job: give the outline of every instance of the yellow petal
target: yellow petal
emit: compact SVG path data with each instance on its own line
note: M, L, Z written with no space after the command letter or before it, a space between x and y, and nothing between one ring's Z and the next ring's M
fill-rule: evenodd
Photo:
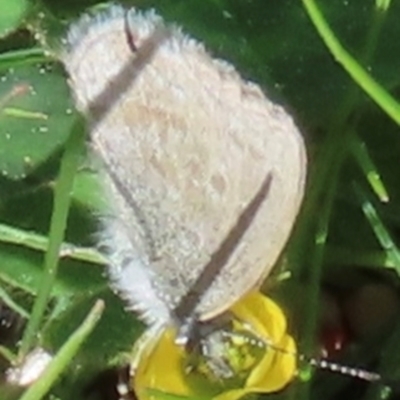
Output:
M243 328L250 327L252 332L265 341L266 345L266 351L262 358L251 371L243 388L236 388L224 389L224 384L214 388L212 383L203 379L205 383L200 385L193 385L193 379L188 377L183 367L188 356L184 348L175 344L176 331L171 326L150 339L144 340L144 347L140 353L140 357L134 380L134 388L139 400L156 400L160 396L156 396L147 389L155 389L162 392L193 398L212 398L216 400L236 400L250 393L267 393L280 390L292 380L296 370L296 347L292 338L286 334L286 319L280 307L270 299L257 292L251 292L229 310L237 317L238 321L244 323ZM268 343L273 343L272 347L268 348ZM211 396L211 392L217 394Z
M141 400L157 400L158 396L152 395L148 389L155 389L165 392L189 397L194 394L188 385L182 367L182 360L186 353L183 347L175 345L175 341L176 331L168 326L159 337L152 341L147 343L141 354L141 359L135 372L133 387L137 396Z
M265 393L278 391L285 387L293 378L296 372L296 359L295 355L296 348L294 340L289 335L285 335L281 341L276 346L283 351L271 349L270 351L273 355L272 361L263 359L251 373L246 383L246 387L255 392L261 392Z
M245 321L262 337L267 338L273 342L275 338L281 338L286 331L286 319L280 307L273 301L259 292L252 291L241 300L234 305L231 310L237 317Z
M295 355L296 349L295 343L291 337L286 334L286 320L282 310L275 302L258 292L252 292L245 296L242 300L232 307L232 312L239 318L249 323L259 336L264 339L267 344L267 349L265 355L258 365L254 368L246 382L246 392L272 392L280 390L292 380L296 370L296 359ZM268 348L268 342L273 343L273 348Z

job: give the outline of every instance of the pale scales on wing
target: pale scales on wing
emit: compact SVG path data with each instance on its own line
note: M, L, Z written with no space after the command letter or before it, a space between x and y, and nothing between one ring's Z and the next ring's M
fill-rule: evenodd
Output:
M66 66L78 108L87 115L91 124L91 140L93 148L105 165L104 189L110 204L109 214L102 219L101 243L107 247L110 264L110 273L114 286L147 323L164 323L202 272L205 266L235 225L239 217L255 196L269 174L272 178L268 192L251 223L219 272L200 296L194 311L204 320L220 314L268 275L287 240L302 200L306 169L306 157L302 138L291 118L283 108L270 101L255 84L243 81L230 64L210 57L202 45L184 34L176 26L166 26L154 12L128 11L128 27L138 51L133 51L127 40L125 10L117 6L112 7L95 15L86 15L71 28L62 58Z

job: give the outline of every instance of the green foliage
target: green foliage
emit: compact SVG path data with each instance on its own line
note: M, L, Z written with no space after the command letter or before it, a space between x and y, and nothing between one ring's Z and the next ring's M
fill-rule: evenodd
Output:
M27 12L29 7L29 2L26 0L18 0L11 2L4 0L0 0L0 37L5 36L12 31L18 28L21 21L24 16Z
M309 157L309 177L304 206L291 241L285 253L292 279L281 284L276 294L286 304L301 351L313 353L321 286L350 291L366 279L378 280L398 291L400 269L399 234L400 230L399 131L399 104L393 99L400 91L399 59L400 49L400 4L359 0L344 2L319 1L318 8L329 22L331 33L311 0L291 1L166 0L162 1L142 0L123 4L144 8L153 7L167 20L178 24L206 45L214 55L232 62L246 77L258 83L273 97L283 102L292 113L305 135ZM55 353L70 339L98 298L105 299L105 311L93 332L62 363L63 378L51 388L54 398L83 400L83 389L96 373L114 364L122 352L128 352L143 328L130 313L125 312L123 302L111 293L104 275L103 261L94 249L95 213L101 206L96 176L85 162L85 150L82 141L73 148L73 156L80 165L75 175L75 166L59 177L61 159L77 118L63 69L56 58L66 26L97 1L0 1L0 177L0 299L24 319L42 292L49 292L42 299L47 307L39 312L38 324L27 344L40 344ZM400 377L399 346L400 326L393 326L359 342L345 354L353 365L362 365L372 359L378 360L377 370L395 380ZM323 376L306 384L299 383L271 397L305 399L335 399L349 382L337 377ZM72 184L73 174L75 178L67 227L64 233L63 221L68 208L68 190L53 204L54 189L63 180ZM371 385L361 399L388 398L391 390L384 386ZM54 271L58 244L64 234L63 256ZM12 400L19 396L1 383L0 392ZM21 351L17 344L21 334L7 348L13 352ZM58 234L48 240L49 228L58 225ZM301 309L296 305L300 291L303 299ZM49 243L53 256L45 255ZM307 6L318 32L307 15Z

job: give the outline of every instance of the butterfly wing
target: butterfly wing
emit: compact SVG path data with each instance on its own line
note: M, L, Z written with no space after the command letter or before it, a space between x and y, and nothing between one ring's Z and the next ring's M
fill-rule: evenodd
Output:
M151 12L143 14L131 10L127 21L122 10L115 7L95 17L85 17L70 30L67 49L63 57L79 109L87 114L91 122L91 143L105 165L104 194L110 198L110 213L102 219L102 241L107 245L110 262L110 273L115 285L149 323L168 319L171 311L180 305L224 240L237 225L239 219L269 176L270 184L249 225L240 235L240 239L211 278L208 285L197 290L197 301L193 309L204 321L224 311L268 275L287 240L302 200L306 167L305 149L301 135L285 110L268 99L256 85L243 81L233 67L223 61L212 59L201 45L174 27L165 27L161 19ZM134 47L127 39L127 29L132 38Z

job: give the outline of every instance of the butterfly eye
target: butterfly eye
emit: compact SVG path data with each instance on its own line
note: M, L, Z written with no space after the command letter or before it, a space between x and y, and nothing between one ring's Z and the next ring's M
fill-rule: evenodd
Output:
M133 364L134 378L131 383L137 393L149 388L168 393L196 398L214 398L222 394L227 399L237 399L249 393L270 393L282 389L294 378L296 370L296 352L294 340L287 334L284 314L280 308L271 300L256 292L252 292L239 302L226 314L230 318L221 320L222 315L211 321L202 322L200 328L195 331L200 334L196 341L192 340L185 346L176 344L178 329L168 328L154 335L144 337L142 342L135 346L133 354L141 356L135 359ZM269 345L270 341L280 348L279 352ZM168 370L168 375L164 374Z
M186 370L195 374L199 374L212 382L219 382L225 385L231 380L237 382L244 382L265 354L266 346L264 342L257 338L252 332L234 324L230 327L217 329L200 339L199 343L195 346L187 360Z

